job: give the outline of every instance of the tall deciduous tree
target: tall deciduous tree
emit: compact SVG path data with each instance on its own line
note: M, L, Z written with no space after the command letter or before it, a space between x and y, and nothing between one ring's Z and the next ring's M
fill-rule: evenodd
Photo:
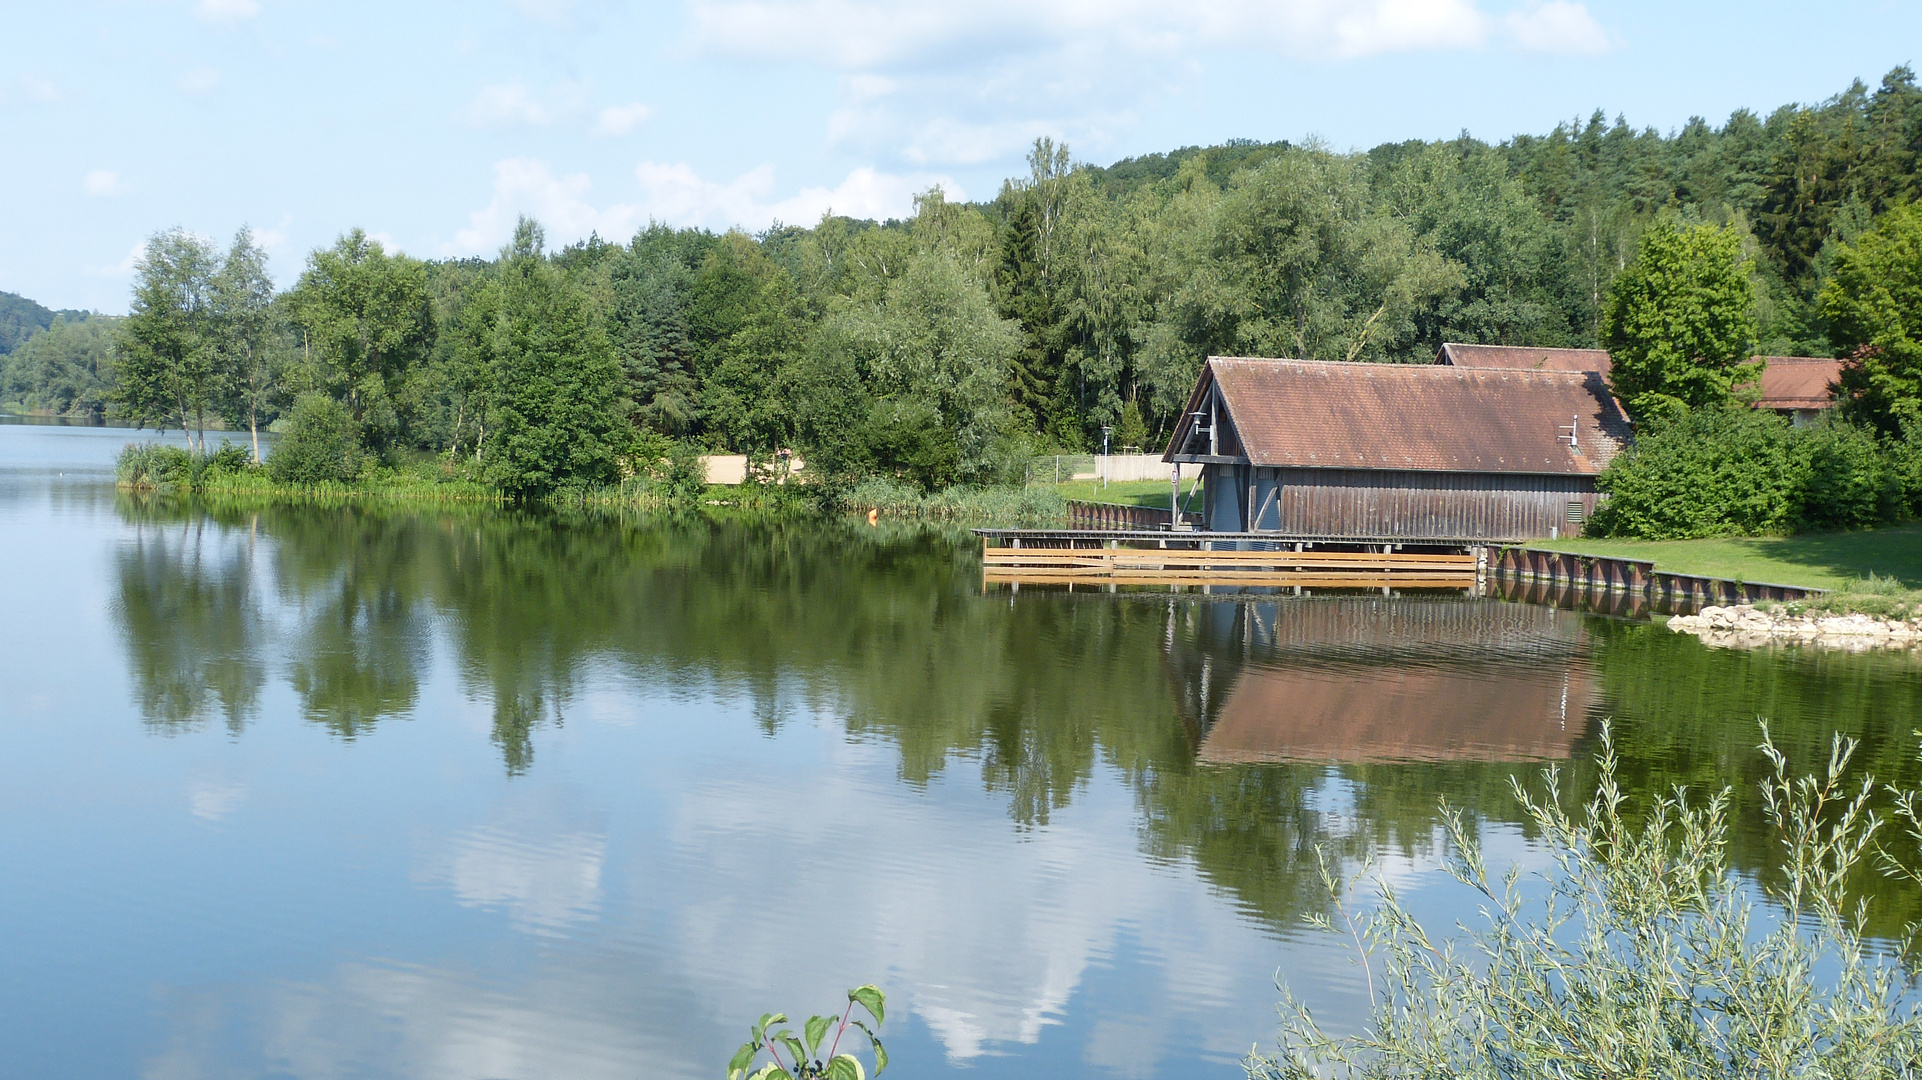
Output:
M1887 213L1876 229L1836 252L1833 274L1821 293L1821 312L1828 326L1828 336L1838 355L1848 358L1841 381L1853 410L1886 432L1896 432L1904 421L1922 422L1922 208L1912 203Z
M1741 237L1733 228L1659 221L1643 234L1635 261L1616 279L1604 311L1604 341L1612 356L1612 385L1636 419L1673 416L1690 409L1726 404L1736 387L1753 381L1760 368L1750 361L1755 339L1753 288L1742 254Z
M511 246L502 255L500 304L494 348L496 366L491 414L497 431L483 457L486 479L515 497L543 496L564 488L599 485L618 480L621 418L618 413L621 368L595 311L544 256L542 231L536 223L522 218Z
M290 298L293 317L315 364L311 376L316 384L347 405L366 438L377 443L394 437L400 424L391 393L410 367L422 357L431 342L433 327L424 267L404 254L388 255L382 245L357 228L341 237L333 248L314 251Z
M259 429L263 411L269 407L276 392L275 290L267 268L267 254L254 240L251 230L244 226L238 232L213 283L213 303L219 328L218 345L224 382L222 400L226 421L249 430L255 462L261 461Z
M215 282L220 260L212 244L178 227L151 236L135 268L136 277L130 315L123 324L119 348L117 402L124 416L138 424L177 425L195 441L196 451L205 455L205 414L216 405L222 386Z

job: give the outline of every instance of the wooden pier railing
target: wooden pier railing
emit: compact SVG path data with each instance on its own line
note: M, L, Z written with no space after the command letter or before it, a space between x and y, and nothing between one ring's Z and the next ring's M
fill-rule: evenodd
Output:
M1387 551L1210 551L1139 548L1040 548L988 547L983 549L984 581L993 583L1076 584L1294 586L1326 588L1469 588L1477 583L1477 555Z

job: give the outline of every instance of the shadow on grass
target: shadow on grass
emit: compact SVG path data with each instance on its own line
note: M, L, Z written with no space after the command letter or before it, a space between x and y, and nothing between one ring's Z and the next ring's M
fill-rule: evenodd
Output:
M1896 577L1908 588L1922 588L1922 522L1903 526L1851 533L1817 534L1780 538L1725 541L1730 545L1775 562L1809 568L1837 578Z

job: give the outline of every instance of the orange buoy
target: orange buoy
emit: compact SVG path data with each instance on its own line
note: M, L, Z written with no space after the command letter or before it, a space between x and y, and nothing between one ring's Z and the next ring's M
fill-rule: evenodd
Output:
M868 513L867 518L868 523L871 527L877 525L878 521L878 508L871 508Z

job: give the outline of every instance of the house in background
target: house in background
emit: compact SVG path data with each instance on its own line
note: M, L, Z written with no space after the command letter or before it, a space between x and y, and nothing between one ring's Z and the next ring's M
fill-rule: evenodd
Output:
M1208 360L1162 460L1201 469L1203 529L1220 532L1271 532L1299 538L1438 540L1517 540L1576 534L1595 508L1595 478L1629 439L1629 421L1598 372L1213 357Z
M1840 381L1842 361L1828 358L1770 356L1756 358L1766 362L1760 381L1762 391L1755 407L1772 410L1788 418L1797 428L1812 423L1834 404L1834 392Z
M1610 372L1611 356L1605 349L1590 349L1444 343L1434 362L1439 365L1471 368L1578 372L1597 371L1605 376Z
M1766 363L1761 379L1761 396L1754 406L1778 412L1799 427L1813 422L1834 405L1833 393L1840 380L1841 361L1828 358L1770 356L1753 358ZM1436 365L1485 369L1594 371L1606 377L1611 372L1611 357L1607 350L1445 343L1435 358Z

